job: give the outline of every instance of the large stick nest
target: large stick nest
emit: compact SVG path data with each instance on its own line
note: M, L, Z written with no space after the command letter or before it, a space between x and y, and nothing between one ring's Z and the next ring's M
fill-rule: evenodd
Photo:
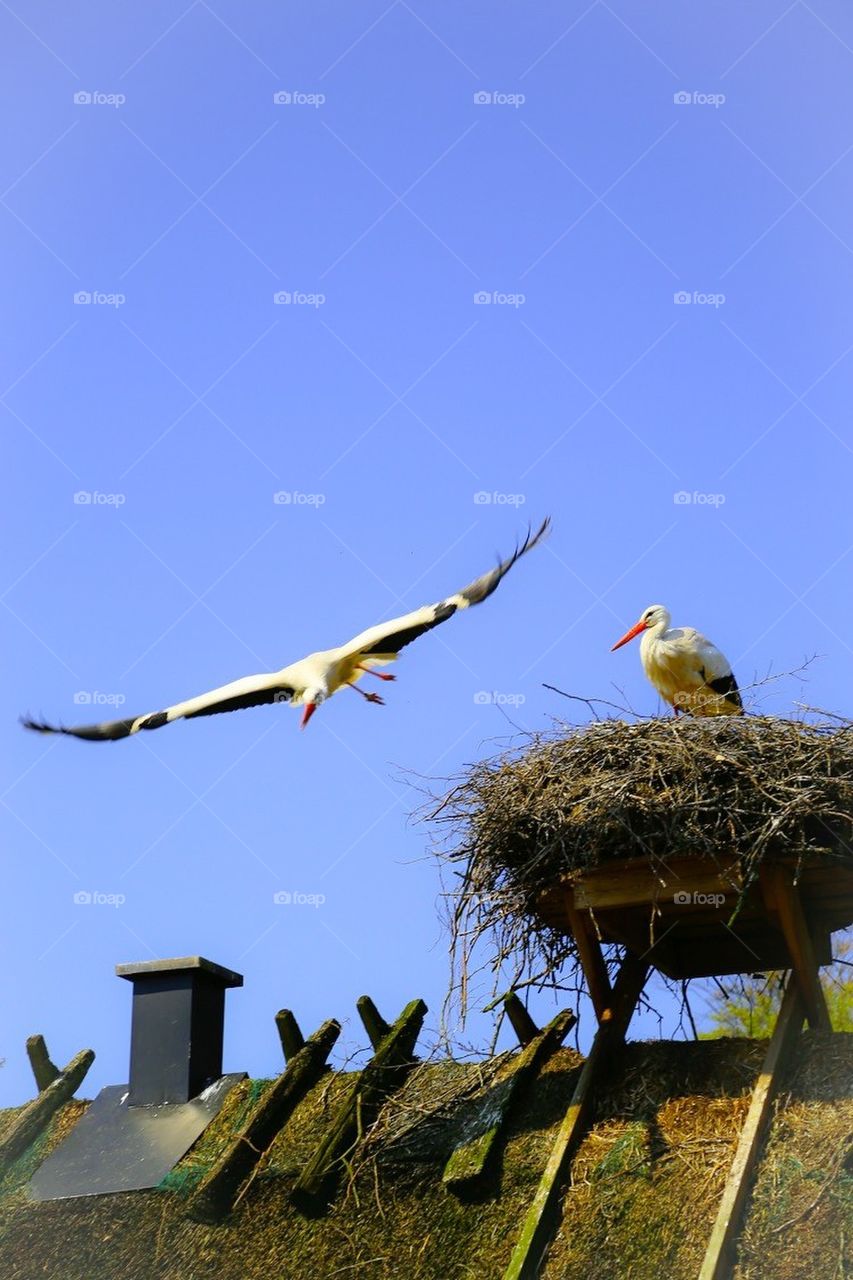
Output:
M832 724L749 716L695 719L607 720L545 734L524 735L521 744L495 757L472 764L430 811L431 820L444 825L446 837L440 854L455 874L449 888L454 950L464 980L471 949L485 934L498 943L490 965L496 971L511 958L517 974L531 974L537 964L549 980L573 953L571 942L547 927L535 914L536 897L565 875L617 859L740 855L744 880L750 882L764 858L835 859L853 863L853 723Z

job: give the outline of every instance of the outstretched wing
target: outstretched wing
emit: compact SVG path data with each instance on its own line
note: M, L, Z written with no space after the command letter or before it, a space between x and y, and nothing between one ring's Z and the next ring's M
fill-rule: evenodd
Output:
M550 517L546 517L535 534L529 530L524 542L506 559L458 593L435 604L424 606L408 614L370 628L356 636L341 649L344 655L358 654L365 657L393 657L404 647L426 632L450 618L457 610L481 603L491 595L518 559L534 547L545 535L550 527Z
M192 718L237 710L277 702L290 702L296 692L294 687L282 682L282 671L245 677L161 711L130 718L89 725L66 727L25 718L21 721L25 728L44 733L59 733L91 741L113 741L125 738L141 730L155 729L181 718Z

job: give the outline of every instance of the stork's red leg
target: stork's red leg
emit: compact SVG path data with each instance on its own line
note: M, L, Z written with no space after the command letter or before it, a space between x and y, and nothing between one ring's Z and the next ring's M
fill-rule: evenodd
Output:
M384 699L377 694L373 693L368 693L358 688L355 684L349 683L347 687L351 687L362 697L369 702L385 706Z
M385 681L395 681L397 677L393 674L380 672L364 666L359 666L357 669Z

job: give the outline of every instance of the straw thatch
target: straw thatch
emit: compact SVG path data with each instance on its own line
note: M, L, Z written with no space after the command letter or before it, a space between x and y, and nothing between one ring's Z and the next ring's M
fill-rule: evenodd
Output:
M572 942L543 923L535 911L538 897L563 877L616 859L688 857L713 860L739 854L743 881L751 883L762 859L784 857L799 863L815 858L853 862L853 726L759 717L723 717L714 719L656 719L633 723L611 719L546 734L525 735L511 750L474 764L428 812L447 837L438 851L456 877L448 884L456 959L464 974L472 950L486 935L494 942L493 968L512 956L517 971L551 978L573 958Z
M377 1280L501 1280L577 1080L579 1056L566 1048L553 1055L513 1115L501 1158L479 1202L459 1201L440 1182L445 1160L464 1131L466 1108L489 1093L497 1063L424 1062L385 1108L333 1206L321 1217L304 1217L291 1204L288 1195L352 1078L333 1071L315 1085L261 1162L258 1175L232 1215L219 1226L202 1225L185 1216L190 1186L236 1131L265 1082L244 1081L190 1153L157 1190L37 1204L26 1200L26 1184L35 1167L78 1119L86 1103L69 1102L34 1149L21 1158L0 1187L0 1274L7 1280L60 1277L64 1280L298 1280L306 1278ZM615 1056L596 1103L592 1127L581 1147L543 1280L654 1280L662 1276L683 1280L697 1276L766 1042L722 1040L710 1042L633 1044ZM848 1143L853 1124L850 1090L853 1036L806 1034L781 1093L744 1226L736 1280L791 1280L843 1276L850 1264L852 1185Z

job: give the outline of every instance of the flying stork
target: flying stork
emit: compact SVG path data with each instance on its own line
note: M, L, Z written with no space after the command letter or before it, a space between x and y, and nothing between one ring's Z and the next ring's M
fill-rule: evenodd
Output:
M738 686L727 659L705 636L692 628L670 628L670 612L663 605L651 605L645 610L636 624L611 647L613 652L642 632L640 655L645 674L661 696L672 705L675 714L686 712L698 716L739 715L744 713Z
M542 539L551 524L548 516L534 535L530 529L523 543L507 558L461 591L433 605L424 606L398 618L371 627L340 647L316 652L276 672L248 676L162 710L131 718L73 727L53 725L27 718L21 721L26 728L40 732L64 734L91 741L119 740L143 730L155 729L181 718L194 718L271 703L283 702L304 707L300 726L304 729L317 707L342 687L350 686L370 703L384 704L380 695L359 689L356 682L366 673L390 682L396 677L373 669L395 661L400 650L426 632L449 619L458 610L480 603L490 596L515 563Z

